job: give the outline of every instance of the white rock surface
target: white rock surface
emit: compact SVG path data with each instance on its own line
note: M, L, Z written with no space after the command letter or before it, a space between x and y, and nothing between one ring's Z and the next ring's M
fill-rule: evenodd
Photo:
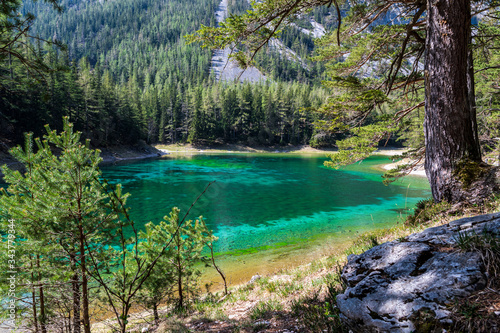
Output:
M466 297L474 291L486 288L487 278L484 266L478 253L464 253L453 249L460 233L474 233L479 234L486 230L490 233L500 236L500 213L496 213L457 220L443 226L427 229L423 232L411 235L402 241L395 241L382 244L371 249L360 255L350 255L341 275L346 280L347 288L344 293L337 296L337 303L343 319L354 332L415 332L418 328L419 316L424 312L430 315L443 325L451 323L448 305L456 298Z
M211 62L211 70L214 74L217 81L233 81L238 78L242 82L246 81L253 82L265 81L266 77L255 67L250 67L245 70L241 69L235 61L229 61L229 57L231 53L231 49L228 47L222 50L215 50ZM218 8L215 13L217 24L221 23L227 16L227 12L228 0L221 0Z

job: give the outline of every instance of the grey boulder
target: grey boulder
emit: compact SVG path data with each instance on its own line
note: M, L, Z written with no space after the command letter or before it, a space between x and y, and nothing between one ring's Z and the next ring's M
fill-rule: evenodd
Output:
M348 262L341 273L347 285L345 292L337 296L337 305L341 313L342 320L355 332L412 332L420 330L421 326L431 317L434 322L445 326L451 322L448 306L454 299L469 296L472 292L486 288L487 278L484 266L478 253L458 251L455 247L457 239L466 232L479 234L486 230L500 236L500 213L456 220L446 225L427 229L420 233L410 235L403 240L390 242L379 245L359 255L348 256Z

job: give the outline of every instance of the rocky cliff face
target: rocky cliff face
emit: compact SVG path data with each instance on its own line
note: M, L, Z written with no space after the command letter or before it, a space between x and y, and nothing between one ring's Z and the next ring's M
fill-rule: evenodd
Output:
M500 237L500 213L496 213L457 220L443 226L430 228L420 233L413 234L403 239L379 245L360 255L351 255L342 273L347 285L345 292L337 297L337 303L343 320L354 332L406 332L425 331L422 325L429 325L429 318L436 324L445 326L451 323L449 306L454 299L469 296L472 292L486 288L488 277L485 267L479 254L474 252L462 252L457 249L457 241L466 234L480 234L487 232Z

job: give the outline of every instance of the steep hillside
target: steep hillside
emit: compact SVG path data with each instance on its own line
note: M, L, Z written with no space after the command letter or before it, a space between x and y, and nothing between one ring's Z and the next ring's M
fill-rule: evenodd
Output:
M150 81L164 81L169 76L181 76L185 79L200 80L207 78L211 52L196 45L186 46L183 36L198 29L202 25L215 25L214 12L218 5L218 0L194 0L189 2L178 0L164 0L160 1L146 0L133 1L129 0L93 1L71 0L62 0L65 11L61 14L56 13L45 4L39 2L25 4L25 10L35 13L38 17L32 31L44 38L57 39L68 45L69 55L72 59L88 58L90 65L94 66L99 62L101 67L109 69L115 78L123 80L135 74L140 82L144 82L147 76Z

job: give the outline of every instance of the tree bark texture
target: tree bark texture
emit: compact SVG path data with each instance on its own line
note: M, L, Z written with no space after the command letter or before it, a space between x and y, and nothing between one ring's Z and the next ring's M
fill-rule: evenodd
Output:
M72 280L72 287L73 309L73 333L81 333L80 301L80 283L76 265L76 255L72 253L70 255L71 264L71 268L74 273Z
M86 269L86 264L85 245L84 241L85 241L83 229L82 225L79 225L80 251L80 261L82 280L82 319L84 327L84 333L91 333L90 326L89 304L88 295L88 283Z
M478 165L482 162L476 122L473 84L472 59L468 59L470 40L471 19L470 0L428 0L427 6L427 25L425 79L426 90L425 99L425 120L424 124L426 152L425 167L430 184L434 200L438 202L444 201L457 202L468 200L469 195L465 185L458 174L463 165Z
M47 324L47 317L45 311L45 300L43 284L42 282L40 270L41 269L40 264L40 257L41 256L37 255L36 260L38 271L38 285L39 289L40 307L40 321L41 333L47 333L46 322Z

